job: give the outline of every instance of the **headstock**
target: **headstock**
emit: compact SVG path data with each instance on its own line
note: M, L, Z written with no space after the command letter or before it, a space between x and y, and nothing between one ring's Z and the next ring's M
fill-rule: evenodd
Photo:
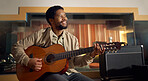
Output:
M105 43L107 42L96 42L94 43L98 43L100 46L102 50L104 48L106 52L116 52L121 49L121 43L119 42Z

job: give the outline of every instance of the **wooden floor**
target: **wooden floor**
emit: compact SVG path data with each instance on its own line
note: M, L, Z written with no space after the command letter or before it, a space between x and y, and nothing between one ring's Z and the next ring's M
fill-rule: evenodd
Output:
M17 78L16 74L4 74L0 75L0 81L19 81Z

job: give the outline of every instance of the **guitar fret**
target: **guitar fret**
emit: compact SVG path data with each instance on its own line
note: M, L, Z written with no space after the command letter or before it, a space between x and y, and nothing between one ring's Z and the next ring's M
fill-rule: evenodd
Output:
M63 58L63 54L61 54L60 58L62 59Z
M77 50L67 52L63 53L56 54L55 58L56 57L55 61L56 60L65 59L75 56L82 54L83 54L87 53L92 52L94 47L90 47L88 48L84 48Z
M69 51L66 55L66 58L68 58L68 56L70 53Z
M62 59L66 58L65 57L65 54L63 52L62 54Z
M74 50L73 53L74 57L76 53L75 52Z
M73 51L72 50L70 56L74 55L73 54Z
M61 54L57 54L60 56L58 56L58 60L61 59Z
M85 54L83 53L84 51L82 48L81 50L81 54Z
M70 57L72 53L70 52L68 55L68 59Z
M85 49L83 49L83 55L85 53Z
M80 53L77 49L75 56Z
M73 53L71 53L70 55L72 58L73 54Z
M62 57L64 60L65 56L65 55L64 52Z
M60 56L61 60L62 58L62 53Z

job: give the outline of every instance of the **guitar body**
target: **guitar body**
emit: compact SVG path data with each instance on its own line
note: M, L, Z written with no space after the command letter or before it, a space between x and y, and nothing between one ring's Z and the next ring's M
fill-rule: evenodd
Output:
M61 74L66 72L68 68L68 61L69 60L65 59L54 61L50 63L46 61L46 57L51 54L56 54L60 53L65 52L65 51L64 47L58 44L55 44L47 48L43 48L35 46L32 46L26 49L25 51L26 53L29 57L32 56L32 58L42 58L42 69L39 71L31 71L31 69L23 65L19 64L16 65L16 70L17 76L19 80L20 81L34 81L38 79L40 77L45 73L47 72L56 73L61 73Z

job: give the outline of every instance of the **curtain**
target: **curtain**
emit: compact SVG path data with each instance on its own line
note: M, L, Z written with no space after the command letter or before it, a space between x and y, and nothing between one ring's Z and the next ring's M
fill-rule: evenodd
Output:
M120 37L119 30L107 30L107 28L105 24L69 24L68 27L67 31L68 31L77 37L79 41L80 47L83 48L89 47L93 46L93 42L97 41L102 42L109 42L109 37L112 37L112 42L117 42L117 41L119 42L120 41Z

